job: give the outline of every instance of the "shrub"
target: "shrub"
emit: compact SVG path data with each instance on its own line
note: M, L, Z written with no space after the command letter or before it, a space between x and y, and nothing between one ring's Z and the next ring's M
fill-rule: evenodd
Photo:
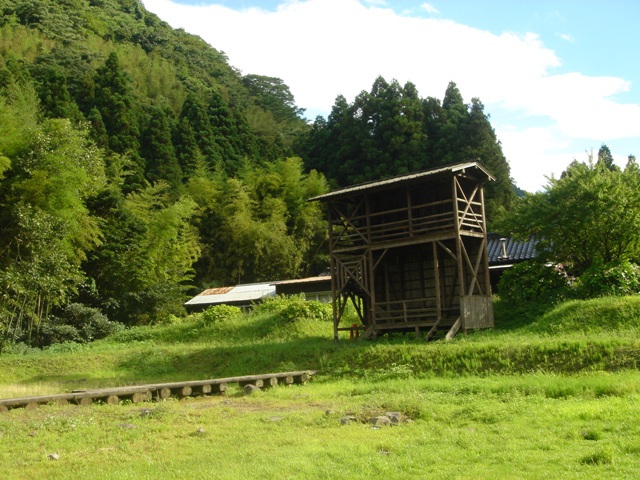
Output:
M210 307L199 315L202 322L206 325L210 325L231 318L235 317L241 314L242 310L238 307L223 304Z
M111 340L122 343L143 342L155 339L157 335L158 330L150 326L138 326L123 329L114 334Z
M530 302L554 302L565 298L569 291L569 279L561 266L551 266L534 261L527 261L514 266L503 273L498 284L498 291L501 299L509 303L518 304Z
M282 295L270 298L255 307L254 311L259 314L265 313L277 315L283 323L292 323L298 320L303 319L323 321L330 321L332 318L332 313L331 306L317 301L307 301L303 294L298 295L284 296Z
M637 264L626 261L620 261L603 265L599 264L594 265L585 271L578 279L574 287L575 295L579 298L585 299L606 296L616 296L631 295L640 293L640 268Z
M41 346L49 346L55 344L70 342L82 342L83 340L80 333L77 328L71 325L59 324L49 321L41 324L39 335L39 342Z
M71 342L85 343L106 337L124 328L122 324L111 321L98 309L77 303L69 304L57 314L49 316L40 326L38 334L38 346L47 346L60 343Z

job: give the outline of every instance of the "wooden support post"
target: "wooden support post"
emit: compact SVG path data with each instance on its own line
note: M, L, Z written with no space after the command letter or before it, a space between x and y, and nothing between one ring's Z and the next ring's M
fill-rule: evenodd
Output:
M425 337L425 341L427 341L436 333L438 326L442 319L441 317L440 319L436 320L436 321L429 331L426 335Z
M271 387L278 385L278 378L276 377L271 377L264 380L264 388Z
M191 396L191 395L193 392L193 390L191 386L186 385L179 389L178 390L178 395L181 397L186 397Z
M337 276L338 278L337 266L335 260L335 255L333 252L333 238L332 217L330 205L327 209L328 217L328 228L330 263L330 272L332 296L333 328L334 326L334 343L338 343L338 328L341 316L338 310L339 295L337 291Z
M149 400L149 396L147 392L136 392L131 395L131 399L133 403L139 403L144 402Z
M244 388L245 386L249 385L253 385L261 389L264 385L264 380L262 379L256 379L254 380L242 381L238 382L240 386Z
M460 328L462 323L461 321L461 317L459 317L451 328L446 335L446 340L451 340L455 335Z
M409 187L405 187L406 192L407 214L407 219L409 227L409 237L413 237L414 232L413 231L413 221L412 208L411 193Z
M197 389L197 392L203 395L207 395L211 393L212 391L212 385L208 384L204 384L206 385L203 385Z
M157 398L158 398L162 400L166 399L170 397L172 393L170 388L166 387L165 387L158 389L156 394Z
M116 395L109 395L105 400L107 404L112 405L118 405L120 401L119 397Z
M466 294L465 285L465 278L463 261L462 256L462 247L461 243L462 241L460 233L460 224L458 202L458 197L459 183L457 177L453 176L453 198L455 225L455 230L456 252L458 274L459 290L459 296L461 297Z
M93 404L93 398L89 396L86 396L76 399L76 403L79 405L84 406L89 406Z
M436 314L436 324L439 322L442 316L441 292L440 281L440 273L439 258L437 246L436 242L432 242L432 250L434 266L434 284L435 292Z
M480 193L482 213L483 222L484 244L485 249L482 253L483 257L484 276L485 286L485 293L490 296L492 295L488 258L488 247L487 232L485 211L484 192L484 186L481 186Z

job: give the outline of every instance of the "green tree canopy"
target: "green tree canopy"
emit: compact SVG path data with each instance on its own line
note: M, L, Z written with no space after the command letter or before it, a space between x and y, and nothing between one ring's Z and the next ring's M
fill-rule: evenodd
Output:
M327 119L317 118L301 147L307 168L323 172L332 183L342 186L404 174L453 163L479 161L496 176L497 182L487 186L487 208L489 217L498 210L508 208L515 196L508 163L502 152L501 145L479 99L474 98L470 105L465 104L456 83L449 83L442 102L432 97L421 99L414 84L407 82L403 87L395 80L388 82L380 76L375 81L370 92L362 91L350 105L343 96L338 96Z
M590 157L587 162L574 161L558 179L551 177L543 191L527 195L517 201L502 225L502 229L524 238L534 233L541 239L540 245L554 261L567 264L575 275L579 275L593 265L626 260L640 262L640 238L637 233L640 228L640 172L635 162L631 161L624 170L608 168L607 162L595 161Z

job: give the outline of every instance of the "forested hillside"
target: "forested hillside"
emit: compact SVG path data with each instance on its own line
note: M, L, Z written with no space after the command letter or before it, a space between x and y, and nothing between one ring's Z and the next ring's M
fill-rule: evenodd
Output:
M0 256L1 326L4 336L21 337L70 301L100 308L111 319L131 324L157 321L170 313L180 314L187 290L221 284L292 277L324 268L323 258L316 259L326 232L319 205L304 200L328 190L323 175L304 172L291 147L295 138L309 129L287 86L278 78L242 74L229 65L224 54L184 31L172 29L135 0L2 0L0 24L0 220L2 227Z
M319 118L310 126L282 79L241 72L229 65L225 55L195 36L172 28L145 9L139 0L0 0L0 318L0 337L7 341L34 339L45 324L50 326L70 312L69 304L98 309L111 320L129 324L154 323L172 314L180 315L187 295L205 287L316 274L326 266L326 226L320 204L305 199L328 191L328 184L341 185L409 172L456 161L481 160L500 180L488 191L494 211L509 203L513 196L508 167L479 99L467 106L453 83L442 100L420 98L414 86L376 79L371 93L363 92L351 105L340 96L327 120Z

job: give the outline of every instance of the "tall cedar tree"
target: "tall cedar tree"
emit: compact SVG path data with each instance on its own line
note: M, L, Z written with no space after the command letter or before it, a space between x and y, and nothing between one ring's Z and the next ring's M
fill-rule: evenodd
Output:
M487 186L489 216L509 206L515 198L509 166L480 100L473 99L471 105L466 105L455 83L449 83L442 103L434 98L420 99L415 85L409 82L403 88L395 80L389 83L379 76L374 83L371 92L361 92L350 105L342 95L338 97L327 120L321 117L317 118L306 140L301 147L307 168L313 168L325 173L331 183L342 186L413 172L448 164L470 161L478 161L487 167L497 178L497 182Z
M147 118L147 125L143 132L140 152L145 161L146 178L151 182L165 181L171 188L172 192L177 192L182 184L182 174L180 166L176 157L172 142L172 128L169 109L160 105L150 107Z
M138 121L137 103L133 93L133 88L131 80L127 74L121 70L117 53L111 52L104 65L96 71L95 84L95 108L99 111L109 138L108 143L109 151L129 156L133 161L134 172L127 180L131 189L135 190L141 188L144 184L144 162L139 154L140 143L139 139L140 135Z

